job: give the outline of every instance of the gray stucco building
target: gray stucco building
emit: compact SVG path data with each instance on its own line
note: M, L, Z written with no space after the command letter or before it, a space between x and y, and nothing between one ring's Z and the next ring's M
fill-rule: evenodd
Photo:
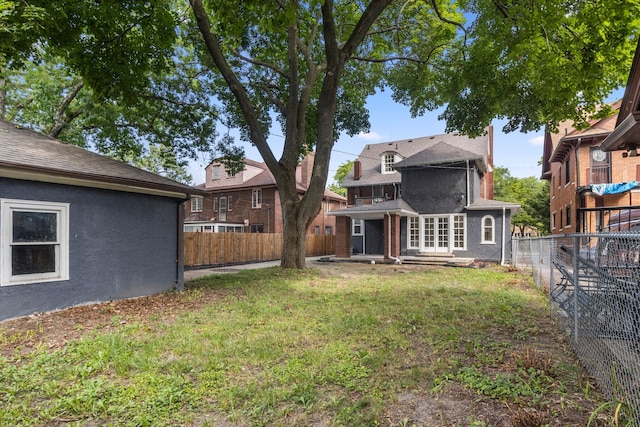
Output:
M199 191L193 188L0 120L0 320L90 303L148 295L183 287L183 202Z
M413 256L465 257L478 260L505 263L509 261L511 244L511 215L519 209L519 205L493 200L493 130L491 126L484 137L472 138L458 134L446 134L378 144L369 144L363 149L343 183L348 190L348 208L332 212L337 218L336 257L348 257L352 254L381 255L389 259Z

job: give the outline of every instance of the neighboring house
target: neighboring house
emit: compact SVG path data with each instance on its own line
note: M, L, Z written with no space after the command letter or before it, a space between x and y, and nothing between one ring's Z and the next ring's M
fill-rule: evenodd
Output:
M283 233L283 218L279 194L274 177L265 164L244 158L244 169L230 174L221 158L206 166L206 182L195 187L204 191L204 196L193 197L190 203L185 205L185 232L236 232ZM346 199L326 189L323 199L322 208L307 231L311 234L335 234L335 217L328 215L330 211L346 206ZM304 195L309 184L313 165L314 153L309 153L300 163L296 172L297 187L300 197Z
M457 134L448 134L368 145L363 150L342 185L348 189L349 208L332 212L337 218L336 257L348 257L352 254L383 255L387 260L407 256L429 256L460 257L505 263L509 261L511 244L511 215L517 211L519 205L493 200L493 128L489 127L486 136L471 138Z
M561 123L556 134L546 133L543 158L542 179L547 179L550 183L550 230L552 234L558 234L582 232L590 233L610 230L615 227L613 222L621 210L627 209L640 203L640 190L637 182L640 178L640 157L636 157L634 152L630 155L609 152L604 146L604 142L611 134L619 117L617 111L620 107L620 101L610 104L615 114L605 118L591 120L587 129L576 130L569 122Z
M640 182L640 157L637 152L640 147L640 40L639 40L633 61L626 88L621 104L614 131L601 143L601 148L607 155L619 158L623 158L635 165L635 175L633 179ZM640 191L636 189L629 192L628 201L629 207L618 212L618 222L614 220L612 226L619 230L630 229L639 229L638 220L640 209ZM633 175L633 166L631 166L629 175Z
M183 287L183 204L196 189L26 129L0 119L0 320L90 303L148 295Z

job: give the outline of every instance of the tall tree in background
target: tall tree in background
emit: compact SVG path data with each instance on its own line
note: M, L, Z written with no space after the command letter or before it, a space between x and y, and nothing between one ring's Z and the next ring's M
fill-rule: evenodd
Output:
M592 111L612 90L625 82L640 25L640 6L636 0L539 0L536 5L479 0L461 1L438 0L414 1L373 0L362 2L323 0L300 1L292 0L230 2L222 0L189 0L195 26L175 32L180 2L121 0L92 2L32 0L32 4L44 8L49 15L42 38L78 74L99 99L136 99L149 83L149 70L167 70L179 47L194 42L201 67L214 71L212 103L227 125L241 129L241 138L255 145L276 181L281 198L285 231L282 267L304 268L306 229L320 208L333 144L340 133L354 134L369 128L366 98L385 86L392 89L394 100L409 105L414 115L446 105L447 130L457 129L474 136L482 132L494 117L509 118L508 130L533 130L572 118L578 120L586 112ZM312 150L316 152L310 185L304 197L297 197L295 170L301 155ZM281 153L276 152L268 137L275 125L285 138ZM192 38L192 29L200 36L198 41Z
M332 191L345 197L347 196L347 189L342 186L343 182L347 175L353 167L354 161L352 160L348 160L341 164L336 171L334 175L334 181L328 188Z
M91 44L92 37L87 37L85 49L99 54L101 62L110 49L126 49L131 58L109 58L124 62L119 75L100 73L109 86L95 84L96 75L82 76L82 69L71 65L77 60L72 54L78 49L79 39L66 40L59 29L44 29L41 41L31 49L28 56L14 53L0 70L0 118L33 128L52 137L93 150L188 184L192 179L186 171L188 160L203 156L212 157L215 147L217 113L210 101L214 95L210 88L212 77L210 69L201 66L194 55L192 44L174 44L175 37L170 35L160 40L167 45L161 57L153 59L153 53L140 50L154 47L154 43L147 43L145 34L163 23L165 31L187 33L178 13L159 14L155 9L146 9L138 5L130 9L124 4L110 10L94 5L73 5L63 13L75 15L79 21L72 24L93 28L92 18L111 19L115 22L105 26L113 31L111 41L105 40ZM36 10L47 10L47 18L59 22L62 12L56 8L43 6ZM74 27L66 29L81 39L85 34ZM133 57L136 49L150 62ZM139 74L127 75L126 67ZM138 14L141 23L130 22Z
M513 227L512 235L524 236L527 229L533 230L537 231L540 235L545 235L549 233L549 220L550 216L549 203L549 182L532 177L519 178L511 176L510 171L504 167L496 167L494 170L494 199L503 201L517 203L521 205L520 211L512 217L511 222Z

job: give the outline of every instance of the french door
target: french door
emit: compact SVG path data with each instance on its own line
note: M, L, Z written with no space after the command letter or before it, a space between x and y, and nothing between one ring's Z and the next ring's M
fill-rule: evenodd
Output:
M420 227L420 251L428 253L449 253L455 250L462 250L466 249L466 216L463 214L451 214L447 215L435 215L421 216Z

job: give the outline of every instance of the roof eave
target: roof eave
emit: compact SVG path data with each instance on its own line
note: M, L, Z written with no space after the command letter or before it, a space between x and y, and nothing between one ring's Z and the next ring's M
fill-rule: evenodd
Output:
M626 117L622 122L618 124L614 131L610 133L608 137L603 141L600 147L602 151L612 151L625 149L628 144L640 144L640 112L633 112Z
M115 177L74 173L67 172L42 168L27 167L0 162L0 177L75 186L103 189L167 197L184 200L188 199L193 195L205 195L204 191L194 188L184 189L174 186L143 182Z

